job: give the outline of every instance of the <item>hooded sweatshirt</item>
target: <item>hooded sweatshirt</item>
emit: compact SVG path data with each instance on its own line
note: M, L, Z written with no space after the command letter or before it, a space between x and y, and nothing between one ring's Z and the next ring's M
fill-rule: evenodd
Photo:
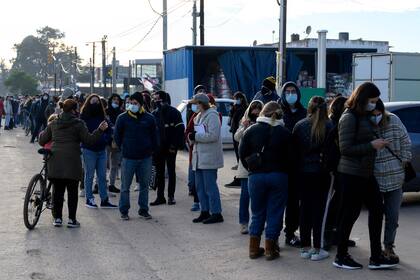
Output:
M112 105L112 101L114 97L118 97L120 101L120 105L121 103L122 105L123 101L118 94L112 94L110 98L108 100L108 107L106 110L106 112L109 117L110 122L112 126L114 126L116 122L118 116L124 112L121 108L121 106L117 108L113 108Z
M307 114L307 111L303 106L300 101L301 99L301 94L300 90L296 84L292 82L288 82L283 85L282 90L282 92L279 101L283 111L283 119L286 127L291 133L296 123L305 118ZM297 101L296 101L294 110L292 110L289 104L286 100L286 98L285 89L288 87L293 87L296 89L297 97Z

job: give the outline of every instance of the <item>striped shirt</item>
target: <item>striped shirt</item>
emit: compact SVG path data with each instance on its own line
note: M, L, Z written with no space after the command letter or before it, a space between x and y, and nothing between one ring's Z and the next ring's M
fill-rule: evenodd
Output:
M386 149L381 149L377 154L375 163L374 174L378 183L381 192L390 192L401 188L404 182L405 174L403 164L393 155ZM386 127L375 129L378 136L390 142L389 148L404 162L410 161L412 156L411 151L411 142L407 130L399 118L395 115L391 113L387 113L389 122Z

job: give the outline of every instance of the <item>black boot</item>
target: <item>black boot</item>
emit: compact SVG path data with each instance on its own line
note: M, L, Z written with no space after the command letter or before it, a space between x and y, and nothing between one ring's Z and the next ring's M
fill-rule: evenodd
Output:
M220 223L224 222L223 216L220 214L212 214L209 218L203 221L203 224L211 224Z
M193 223L201 223L206 220L210 217L210 215L208 211L203 211L201 212L199 217L193 220Z

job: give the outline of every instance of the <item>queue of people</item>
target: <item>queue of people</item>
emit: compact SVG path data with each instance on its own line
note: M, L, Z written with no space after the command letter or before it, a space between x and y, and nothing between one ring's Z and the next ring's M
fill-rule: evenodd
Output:
M369 230L371 253L369 269L391 268L398 264L399 258L394 250L404 179L404 165L411 160L411 144L406 130L397 116L386 111L378 88L372 83L364 83L355 90L349 98L338 97L330 104L321 96L313 96L305 109L299 87L291 82L285 83L278 95L275 91L275 80L270 77L263 81L261 90L248 105L246 94L235 92L235 110L231 115L231 128L238 165L234 178L240 184L239 221L241 234L249 234L249 258L254 259L264 256L268 261L280 257L280 235L284 228L286 245L299 248L300 258L315 261L327 259L330 255L332 246L337 245L337 252L333 265L345 269L359 269L363 267L350 256L348 248L356 245L350 238L353 226L359 216L363 204L369 210ZM45 94L33 100L27 115L32 116L33 130L32 141L38 137L39 144L51 146L51 157L48 163L50 180L53 184L53 224L60 227L63 223L62 211L65 189L68 193L69 227L81 226L76 217L79 183L84 190L87 208L118 208L122 220L129 220L131 185L135 177L138 193L138 215L145 220L153 219L148 206L175 205L176 175L176 160L178 151L187 148L189 152L188 189L194 199L191 211L201 212L193 223L213 224L224 222L221 198L217 181L219 169L223 168L224 160L221 133L222 120L213 96L200 84L194 90L194 94L188 105L187 122L185 126L177 109L171 106L171 97L166 91L138 92L128 96L112 95L108 101L95 94L81 98L69 93L58 101ZM120 193L118 206L111 202L109 193ZM97 205L94 198L95 174L97 187L101 203ZM149 189L157 189L156 199L149 204ZM39 114L43 110L51 113L47 125ZM382 223L385 215L384 251L381 243ZM121 190L116 187L117 174L121 174ZM168 176L167 196L165 192L165 172ZM264 246L260 246L265 233ZM107 167L111 173L107 179ZM36 134L44 126L43 132Z

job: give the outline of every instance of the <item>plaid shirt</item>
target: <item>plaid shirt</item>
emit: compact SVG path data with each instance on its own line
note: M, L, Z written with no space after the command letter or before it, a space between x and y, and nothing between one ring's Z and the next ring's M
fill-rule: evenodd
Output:
M402 163L386 149L378 151L375 163L374 174L379 185L381 192L390 192L401 188L404 182L405 173L404 168ZM411 142L407 130L399 118L395 115L389 112L387 115L389 122L387 126L376 129L378 136L390 142L389 148L405 162L410 161L412 156L411 151Z

